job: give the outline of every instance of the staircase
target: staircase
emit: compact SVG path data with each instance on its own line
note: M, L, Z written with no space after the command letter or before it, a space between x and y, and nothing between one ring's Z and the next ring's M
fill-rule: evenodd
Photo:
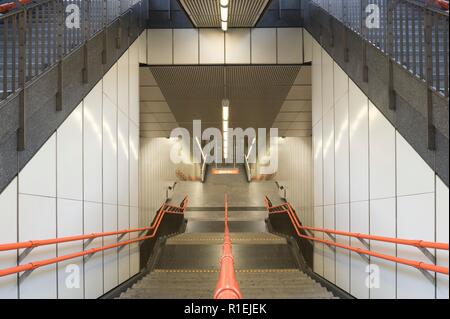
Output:
M209 299L213 297L219 274L219 261L221 253L223 238L223 232L215 231L217 222L223 224L223 212L221 222L217 211L203 211L191 211L186 214L188 221L187 232L168 239L165 244L153 270L149 274L123 293L119 298L124 299ZM230 211L230 230L238 282L244 299L328 299L335 298L332 293L301 271L289 247L285 238L264 231L251 231L261 227L255 225L265 224L266 212L260 211ZM207 217L208 213L211 217L208 221Z

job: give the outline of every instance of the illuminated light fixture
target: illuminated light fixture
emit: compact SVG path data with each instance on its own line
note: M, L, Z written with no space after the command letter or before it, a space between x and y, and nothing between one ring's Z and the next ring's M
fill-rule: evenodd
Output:
M226 22L228 21L228 7L222 7L222 5L220 9L221 21Z
M222 31L226 32L228 29L228 23L226 21L222 21L221 24Z
M220 9L221 27L224 32L226 32L228 29L228 24L229 6L229 0L220 0Z
M222 116L223 136L223 150L224 158L227 159L228 157L228 153L229 133L229 107L230 103L228 99L223 99L222 102Z
M229 106L223 106L223 110L222 115L223 121L228 121L229 119Z

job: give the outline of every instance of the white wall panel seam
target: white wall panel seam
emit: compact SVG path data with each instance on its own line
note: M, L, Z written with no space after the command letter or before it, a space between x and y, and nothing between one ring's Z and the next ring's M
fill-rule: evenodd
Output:
M55 207L55 230L56 238L59 238L58 225L58 174L58 170L55 168L56 179L55 184L56 184L55 195L56 204ZM56 275L56 299L59 299L59 263L56 263L55 267ZM56 166L57 168L58 160L58 135L56 130L55 139L55 155L54 153ZM55 245L55 254L57 258L59 255L59 244Z
M102 219L102 230L104 233L104 182L103 184L104 178L104 172L103 168L104 162L104 136L103 132L104 122L104 96L105 98L104 89L104 81L102 81L102 108L101 115L102 113L101 121L102 121L101 125L102 131L101 129L102 134L101 155L101 164L102 162L101 177L102 199L101 203ZM104 273L105 266L104 265L104 254L102 250L101 254L102 258L102 287L103 285L102 292L104 293L105 286ZM104 237L101 237L101 245L104 246Z
M84 145L85 139L85 131L84 118L85 114L84 105L84 98L83 100L80 105L81 105L82 109L81 111L83 120L81 121L82 129L82 148L81 146L82 158L81 164L82 166L82 178L81 176L82 182L82 195L81 193L82 201L82 215L81 213L82 219L82 233L85 234L85 206L84 202L85 198L85 175L84 177L85 171L85 149ZM83 295L83 299L86 299L86 294L85 271L85 258L83 255L82 260L82 267ZM84 240L82 246L84 251Z
M437 242L437 221L438 217L437 212L438 207L437 206L437 199L436 178L436 174L434 174L434 225L434 241ZM438 282L437 273L434 273L434 298L437 299L438 297ZM438 259L437 256L437 250L435 249L431 251L433 255L437 264Z
M368 175L368 229L368 234L371 235L371 226L372 222L371 217L371 207L372 209L370 196L371 192L371 184L370 180L371 176L371 167L370 163L371 153L370 142L371 142L370 138L371 134L370 125L370 104L368 100L367 107L367 126L368 130L367 141L368 148L367 146L368 157L367 155ZM369 286L368 289L368 298L372 300L372 288L371 290ZM371 241L369 239L368 242L368 251L372 251ZM372 256L368 256L369 265L371 265L372 261Z

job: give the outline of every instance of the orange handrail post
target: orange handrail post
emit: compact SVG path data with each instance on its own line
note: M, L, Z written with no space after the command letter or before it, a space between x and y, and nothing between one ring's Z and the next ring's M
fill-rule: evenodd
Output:
M236 276L234 265L234 259L232 251L232 245L230 237L228 221L228 199L226 194L225 197L225 214L224 221L225 225L224 234L223 251L222 256L220 260L220 268L219 279L215 291L214 295L214 299L242 299L242 295L237 281Z
M321 239L316 237L302 234L299 230L306 230L314 232L319 232L361 239L371 240L385 242L402 245L413 246L419 248L428 248L442 250L449 250L449 244L445 243L427 242L428 241L403 239L379 236L357 233L346 232L314 227L303 226L298 219L298 217L295 213L293 208L289 202L276 206L271 206L266 195L264 200L265 206L269 214L287 214L294 229L298 237L317 242L331 246L340 248L355 252L362 255L370 256L414 267L421 270L425 270L443 274L445 275L449 275L449 271L448 267L444 267L417 261L400 258L363 249L337 243L333 241Z
M79 252L44 260L37 261L4 269L0 269L0 277L31 270L48 265L58 263L63 261L97 253L98 252L119 247L124 246L154 238L156 235L163 218L167 214L184 214L188 206L188 197L186 196L179 207L165 204L160 208L155 219L155 222L149 227L108 232L58 238L42 240L36 240L16 243L0 244L0 251L6 251L50 245L97 238L139 232L147 231L152 232L145 236L139 237L109 245L90 249Z

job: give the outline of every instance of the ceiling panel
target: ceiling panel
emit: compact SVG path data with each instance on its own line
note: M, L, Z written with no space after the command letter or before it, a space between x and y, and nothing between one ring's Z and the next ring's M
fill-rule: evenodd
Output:
M242 127L267 128L271 127L292 87L298 76L301 66L151 66L150 69L176 120L180 125L190 129L192 125L192 120L201 119L203 127L214 127L221 128L222 114L221 102L224 97L230 99L230 127Z
M179 0L182 6L187 13L193 23L197 27L215 27L219 28L221 26L220 13L220 4L219 0ZM230 0L229 15L229 27L254 27L267 6L270 0Z

